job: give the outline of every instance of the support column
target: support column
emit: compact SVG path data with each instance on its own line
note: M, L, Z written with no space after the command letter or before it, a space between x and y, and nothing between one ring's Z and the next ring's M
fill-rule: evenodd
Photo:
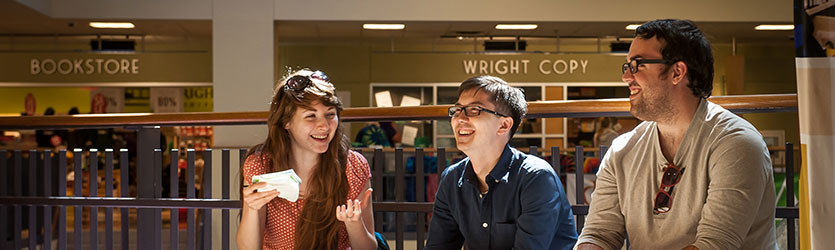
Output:
M212 0L212 11L214 112L263 111L268 110L275 76L274 21L274 0L250 0L244 1L222 0ZM266 125L253 125L251 126L219 126L215 128L214 139L214 148L247 148L264 141L267 135ZM230 166L230 176L221 176L221 167L213 167L213 183L221 183L217 178L230 178L230 193L233 199L237 199L238 189L239 167L236 160L232 160ZM238 222L238 210L231 210L230 215L230 249L236 249L235 238ZM220 211L214 211L213 220L218 222L213 225L213 246L221 246ZM220 188L215 184L213 197L220 197Z

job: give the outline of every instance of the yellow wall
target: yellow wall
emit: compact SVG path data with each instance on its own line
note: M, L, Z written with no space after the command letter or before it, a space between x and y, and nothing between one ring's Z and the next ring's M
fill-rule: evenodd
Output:
M744 57L744 94L774 94L797 93L796 77L794 61L794 49L791 40L781 44L768 44L758 43L737 45L737 56ZM785 130L785 141L800 145L798 112L782 112L776 113L745 114L742 116L760 130ZM732 54L732 48L730 44L719 44L714 46L714 56L716 60L714 88L722 86L722 78L725 74L724 58ZM713 94L723 94L723 93L715 90Z
M81 113L90 113L90 88L65 88L61 87L45 88L36 88L14 87L11 88L0 88L0 115L20 115L20 113L25 111L24 100L28 93L32 93L36 101L36 114L42 115L47 107L52 107L58 115L65 114L73 107L77 107Z

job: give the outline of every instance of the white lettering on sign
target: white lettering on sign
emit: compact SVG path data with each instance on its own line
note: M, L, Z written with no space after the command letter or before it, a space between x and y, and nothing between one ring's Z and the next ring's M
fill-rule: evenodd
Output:
M527 66L530 60L513 60L502 59L498 60L464 60L463 63L464 69L467 74L497 74L501 75L512 74L521 74L519 73L528 74Z
M82 59L70 59L64 58L56 60L49 58L44 59L30 59L30 75L50 75L56 72L61 75L78 74L92 75L93 74L107 74L111 75L120 74L135 75L139 74L139 59L104 59L100 58Z
M501 59L497 60L464 60L463 63L465 74L488 74L492 75L523 74L528 74L528 64L531 60L516 60ZM538 64L539 73L547 75L554 74L560 75L567 74L573 74L577 73L586 74L588 65L588 60L569 59L559 59L555 60L543 59Z
M538 69L539 69L540 73L547 75L552 74L556 74L560 75L568 73L569 74L573 74L578 71L582 73L582 74L586 74L588 64L588 60L577 60L573 59L567 60L560 59L552 61L547 59L540 61Z

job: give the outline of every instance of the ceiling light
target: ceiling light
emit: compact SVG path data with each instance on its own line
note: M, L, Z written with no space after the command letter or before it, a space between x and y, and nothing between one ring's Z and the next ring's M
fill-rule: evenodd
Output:
M789 24L787 25L761 24L762 25L757 25L755 28L755 30L794 30L794 25Z
M135 27L133 23L129 22L91 22L90 21L89 26L93 28L103 28L122 29L131 29Z
M627 25L625 29L628 30L635 30L639 27L640 27L641 24L631 24Z
M503 30L531 30L535 29L539 26L535 24L497 24L494 29Z
M405 28L405 24L363 24L363 29L378 30L401 30Z

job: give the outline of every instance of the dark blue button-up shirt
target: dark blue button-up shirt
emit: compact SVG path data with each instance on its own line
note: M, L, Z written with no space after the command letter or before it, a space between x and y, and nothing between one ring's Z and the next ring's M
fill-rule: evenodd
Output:
M425 249L460 249L465 240L469 249L571 249L576 242L577 236L572 212L561 183L551 166L545 161L535 156L528 155L506 145L504 150L497 164L486 177L488 192L482 195L478 187L479 182L468 157L444 170L434 204L433 216L430 222L429 234Z

